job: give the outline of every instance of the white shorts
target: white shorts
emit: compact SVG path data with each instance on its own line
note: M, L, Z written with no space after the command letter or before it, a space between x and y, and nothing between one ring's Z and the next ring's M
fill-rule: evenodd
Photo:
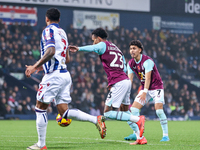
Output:
M57 105L63 103L67 103L67 104L71 102L70 90L72 82L71 77L69 72L65 70L55 70L54 72L47 74L45 74L40 84L39 83L39 88L36 97L38 101L48 104L54 100L55 104Z
M138 102L139 103L144 106L146 103L150 102L157 103L161 103L165 104L164 97L164 90L162 89L158 89L154 90L149 90L147 93L145 103L141 103L139 100L141 99L137 97L140 96L143 92L143 90L140 91L136 97L134 101Z
M110 92L108 94L105 105L109 106L109 107L111 106L115 108L119 108L121 104L128 105L130 105L130 99L131 85L131 81L127 79L128 80L123 80L114 84L111 88Z

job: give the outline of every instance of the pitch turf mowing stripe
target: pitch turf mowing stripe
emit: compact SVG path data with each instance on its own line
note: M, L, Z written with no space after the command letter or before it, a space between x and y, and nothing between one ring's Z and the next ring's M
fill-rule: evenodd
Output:
M71 139L84 140L88 140L103 141L117 142L122 143L131 143L130 141L126 141L114 140L100 139L86 138L70 137L47 137L48 140L48 138L52 139L53 138L60 139L58 138L63 139ZM32 137L30 138L34 137L34 138L38 136L7 136L1 135L1 137L12 137L16 138L21 137ZM61 141L51 141L47 140L47 143L64 143ZM77 143L81 144L82 143L86 143L84 142L70 142L66 141L66 143ZM170 144L147 144L150 145L172 145ZM6 141L13 142L20 142L18 141L10 140L6 140ZM36 141L19 141L22 142L26 142L24 143L29 142L33 142L33 143ZM97 143L95 142L86 142L89 143ZM4 141L2 140L0 140L0 141Z
M53 138L60 139L58 138L63 139L71 139L84 140L88 140L103 141L117 142L122 143L132 143L129 141L113 140L103 139L85 138L71 137L46 137L48 140L48 138L52 139ZM21 137L28 137L32 138L32 137L36 138L38 136L11 136L1 135L1 137L12 137L16 138ZM51 141L47 140L47 144L48 142L53 143L58 143L63 141ZM172 145L170 144L147 144L150 145ZM66 143L86 143L84 142L70 142L66 141ZM20 141L17 141L11 140L5 140L7 141L18 142ZM21 141L20 142L36 142L34 141ZM95 142L87 142L90 143L97 143ZM4 141L2 140L0 140L0 141Z

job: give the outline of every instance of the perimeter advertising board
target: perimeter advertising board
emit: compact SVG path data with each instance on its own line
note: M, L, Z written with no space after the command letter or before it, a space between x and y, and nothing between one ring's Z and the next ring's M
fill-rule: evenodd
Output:
M84 25L85 26L89 29L95 29L99 27L103 27L103 29L106 25L108 28L108 30L113 30L115 27L120 25L119 23L120 17L119 13L108 13L104 12L86 11L82 11L74 10L73 13L73 24L74 28L78 29L82 29Z
M200 0L151 0L151 12L156 13L174 14L181 15L199 15L200 13Z
M188 22L184 21L180 21L180 20L175 21L169 18L170 19L164 19L160 16L152 16L152 20L153 26L152 24L153 29L158 30L162 29L163 30L168 30L172 33L185 34L193 34L194 30L194 23L192 22L186 21Z
M0 0L0 2L13 3L17 3L34 5L51 5L55 7L56 6L61 6L87 8L104 9L115 10L134 11L149 12L150 10L150 0L5 0Z

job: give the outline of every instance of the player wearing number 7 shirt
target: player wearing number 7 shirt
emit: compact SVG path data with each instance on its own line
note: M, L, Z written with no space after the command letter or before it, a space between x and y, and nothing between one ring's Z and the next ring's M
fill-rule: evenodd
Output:
M140 91L136 97L131 108L131 113L134 115L139 116L139 110L148 102L152 100L155 104L155 108L157 116L159 117L161 126L163 131L163 137L161 140L162 142L167 141L169 141L168 133L168 129L167 118L163 110L164 98L164 94L163 83L159 73L155 64L152 59L148 56L142 54L143 50L143 46L141 42L138 40L134 40L130 42L130 54L132 58L128 63L127 66L128 71L128 75L131 81L133 81L134 72L139 79L141 83L142 87ZM138 131L138 128L136 124L129 122L130 127L136 132ZM135 134L132 134L127 137L125 137L125 140L131 140L134 135ZM138 140L134 141L136 142L130 144L140 144Z
M37 94L37 98L35 110L36 114L36 124L38 135L38 142L33 145L28 147L27 149L47 149L46 144L46 132L48 120L47 119L47 108L50 102L54 100L58 111L63 118L68 119L74 119L82 121L88 121L96 125L99 131L101 138L104 138L106 134L106 127L104 122L105 118L104 116L93 116L85 113L77 109L68 109L68 105L71 101L70 93L70 89L72 82L70 74L67 69L67 64L70 60L69 55L69 50L67 50L68 44L67 38L66 34L64 30L60 28L58 24L60 20L60 11L55 8L49 8L46 13L46 19L45 19L47 26L42 32L41 45L41 59L32 66L27 66L25 73L27 77L30 77L33 72L37 71L44 70L45 74L42 80Z
M141 117L131 115L130 111L128 110L130 103L130 98L131 82L125 72L126 72L126 64L125 59L122 52L121 51L116 45L106 40L108 35L106 31L102 28L98 28L92 32L92 35L93 45L84 46L80 47L73 46L69 46L70 51L75 52L79 51L90 52L95 52L98 54L101 61L103 65L105 71L107 75L108 85L110 91L108 95L105 103L104 116L110 119L113 119L123 121L129 121L134 122L138 125L140 130L137 134L138 139L142 139L143 132L144 128L145 118L144 116L139 116Z

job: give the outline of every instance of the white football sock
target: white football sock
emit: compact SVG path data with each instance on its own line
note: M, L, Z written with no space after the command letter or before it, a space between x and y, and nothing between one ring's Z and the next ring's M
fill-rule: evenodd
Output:
M144 136L140 137L140 131L139 130L135 132L137 139L139 140L143 138L143 137Z
M63 115L63 118L68 119L73 119L81 121L87 121L91 122L95 124L97 123L97 116L93 116L81 111L77 109L68 109L68 111L67 109Z
M139 116L139 109L135 108L136 107L132 107L130 108L131 112L129 111L127 111L127 113L132 114L134 116ZM136 131L140 130L139 129L137 124L130 121L126 122L128 123L132 130L136 132ZM133 131L133 133L134 133L134 132Z
M48 121L47 116L46 110L38 109L40 108L35 107L36 117L36 126L38 134L38 141L37 145L40 147L42 147L46 145L46 140L45 142L46 138L46 133Z
M139 121L140 117L131 115L130 117L130 121L137 123Z

